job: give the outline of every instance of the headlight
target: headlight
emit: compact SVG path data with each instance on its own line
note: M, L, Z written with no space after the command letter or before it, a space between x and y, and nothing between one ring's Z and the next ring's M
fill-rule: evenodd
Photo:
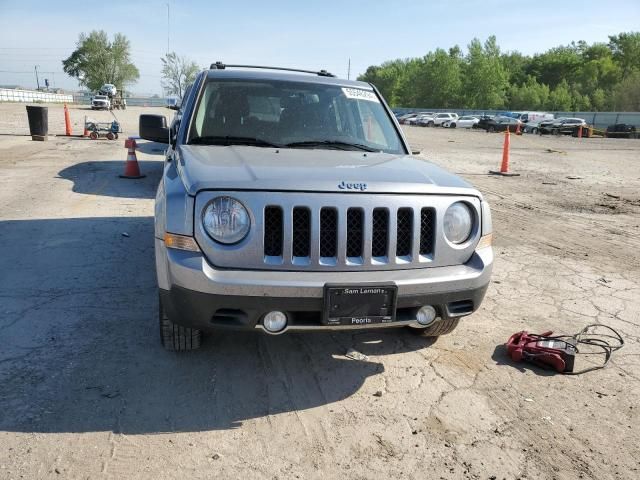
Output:
M231 197L225 196L221 196L213 199L207 206L204 211L202 218L203 225L208 234L216 241L226 244L231 244L236 243L245 238L249 231L251 222L247 209L237 200Z
M470 236L473 225L473 216L470 207L466 204L462 202L456 202L447 209L444 219L444 232L447 239L454 244L460 244L465 242Z

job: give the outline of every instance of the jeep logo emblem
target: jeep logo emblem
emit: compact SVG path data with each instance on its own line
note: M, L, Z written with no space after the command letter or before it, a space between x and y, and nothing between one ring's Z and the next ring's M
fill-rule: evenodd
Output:
M364 191L368 188L366 183L347 183L343 181L339 184L338 183L338 188L344 190L355 190Z

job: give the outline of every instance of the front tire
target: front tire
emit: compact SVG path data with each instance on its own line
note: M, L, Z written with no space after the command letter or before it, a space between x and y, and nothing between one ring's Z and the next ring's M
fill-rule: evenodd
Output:
M433 121L429 121L427 124L427 127L434 127L434 123Z
M425 337L436 337L448 334L455 330L459 324L460 318L452 318L450 319L442 320L428 327L424 328L419 328L407 327L412 333L418 336Z
M456 128L456 123L451 123L450 125L449 123L449 128Z
M162 306L162 302L159 300L159 317L160 335L161 343L166 350L171 351L189 351L198 349L201 345L201 332L200 330L175 324L167 316Z

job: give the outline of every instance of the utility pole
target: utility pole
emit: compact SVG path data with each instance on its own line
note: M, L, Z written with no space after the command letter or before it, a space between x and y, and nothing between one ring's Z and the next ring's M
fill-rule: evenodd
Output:
M38 91L40 87L39 86L38 70L38 66L36 64L34 68L35 72L36 79L37 85L37 89Z
M349 57L348 62L348 72L347 77L349 81L350 78L351 60Z
M167 54L171 53L170 52L170 6L168 2L167 4Z

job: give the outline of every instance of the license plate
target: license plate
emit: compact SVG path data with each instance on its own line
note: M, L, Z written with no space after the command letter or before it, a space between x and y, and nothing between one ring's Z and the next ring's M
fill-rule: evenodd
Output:
M390 323L395 321L397 287L388 285L358 286L340 286L326 285L324 295L324 323L330 325L360 325L365 326L371 324Z

